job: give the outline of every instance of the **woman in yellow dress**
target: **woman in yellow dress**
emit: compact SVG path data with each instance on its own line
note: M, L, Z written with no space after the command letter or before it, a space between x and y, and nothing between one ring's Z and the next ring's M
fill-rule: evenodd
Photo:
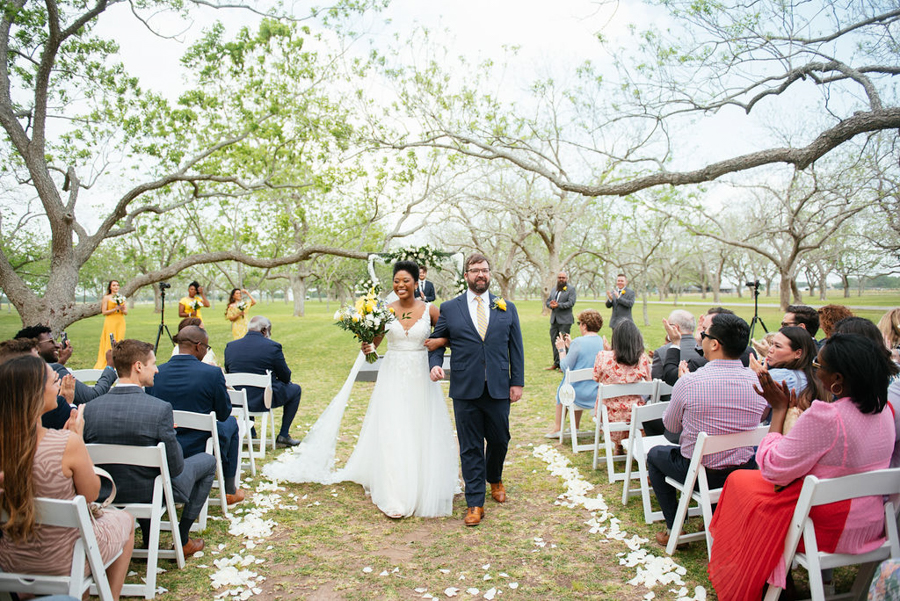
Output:
M210 302L206 297L203 288L196 280L189 284L188 291L188 296L181 298L178 305L179 317L184 318L191 317L195 317L202 320L201 307L210 307Z
M247 332L247 310L257 303L246 289L239 289L235 288L231 291L226 312L226 318L232 322L232 329L233 339L237 340L245 336ZM246 294L246 299L243 298Z
M113 280L108 283L107 294L101 299L101 311L105 316L104 325L101 337L97 361L93 369L102 369L107 366L106 353L111 349L110 334L118 341L124 339L126 327L125 318L127 310L125 297L118 293L120 286L118 281Z

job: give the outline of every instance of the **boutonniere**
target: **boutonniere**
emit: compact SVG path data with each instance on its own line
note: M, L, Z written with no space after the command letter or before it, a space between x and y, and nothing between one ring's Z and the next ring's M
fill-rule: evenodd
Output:
M563 291L567 291L567 286L564 286L562 290Z
M494 297L490 308L502 311L507 311L506 301L501 297Z

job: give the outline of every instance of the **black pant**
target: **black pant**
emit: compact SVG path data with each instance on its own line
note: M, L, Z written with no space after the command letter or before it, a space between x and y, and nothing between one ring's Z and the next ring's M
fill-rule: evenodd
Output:
M510 399L491 399L486 386L480 398L470 400L454 399L453 404L458 437L462 472L466 487L465 491L467 507L480 507L484 506L486 486L485 482L496 483L502 481L502 471L510 439L509 428Z
M551 344L553 352L553 365L559 368L559 352L555 345L556 338L560 334L569 334L571 329L572 324L567 324L551 323L550 328L550 332Z

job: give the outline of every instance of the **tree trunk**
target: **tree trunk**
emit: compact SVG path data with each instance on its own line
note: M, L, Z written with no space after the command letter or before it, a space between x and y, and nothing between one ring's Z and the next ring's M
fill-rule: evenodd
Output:
M850 288L849 279L847 275L841 275L842 284L843 288L843 298L850 298Z
M294 300L294 307L293 316L297 317L301 317L305 316L306 278L292 272L290 275L290 282Z
M644 325L645 327L650 326L649 314L648 307L648 302L649 286L644 285L642 295L642 304Z
M790 288L793 295L794 300L794 304L802 304L803 302L801 293L797 285L796 281L796 277L792 277L790 280Z
M787 308L790 304L792 283L793 283L792 279L789 273L781 273L779 292L780 292L780 297L779 301L782 312L785 312Z

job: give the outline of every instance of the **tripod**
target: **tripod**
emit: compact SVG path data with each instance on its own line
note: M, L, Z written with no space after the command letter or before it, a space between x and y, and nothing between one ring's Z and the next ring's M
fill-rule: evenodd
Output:
M164 320L165 301L166 291L161 287L160 291L161 301L161 321L158 328L155 345L154 346L154 354L156 354L163 331L173 345L175 344L171 334Z
M754 314L750 326L750 339L753 340L755 328L758 323L767 334L769 332L763 321L758 314L758 306L759 288L760 284L758 280L755 282L748 282L747 285L753 290L754 298Z

